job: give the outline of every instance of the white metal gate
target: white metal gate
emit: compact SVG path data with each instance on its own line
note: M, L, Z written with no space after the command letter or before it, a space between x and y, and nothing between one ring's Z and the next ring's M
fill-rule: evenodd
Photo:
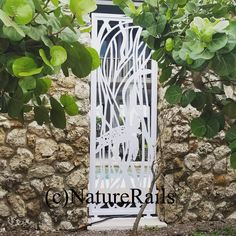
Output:
M157 67L155 62L151 60L151 53L141 38L142 28L133 25L131 19L121 15L101 14L95 12L92 16L92 46L99 52L102 59L101 65L99 69L92 73L91 80L91 111L90 115L91 121L90 180L89 191L94 194L98 191L106 196L105 201L98 204L89 204L89 216L108 215L126 215L137 214L141 205L139 202L133 203L131 199L132 193L138 194L138 188L142 191L141 199L143 199L148 190L152 175L150 168L155 155L157 112ZM127 193L129 196L130 203L113 202L114 198L107 195L116 193ZM149 204L145 212L146 215L155 214L155 204Z

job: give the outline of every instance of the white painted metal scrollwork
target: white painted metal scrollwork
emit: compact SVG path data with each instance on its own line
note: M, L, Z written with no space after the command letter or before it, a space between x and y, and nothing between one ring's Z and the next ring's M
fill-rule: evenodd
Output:
M156 64L151 59L151 53L147 46L142 40L141 35L142 29L133 25L130 19L121 15L99 14L94 13L92 17L92 23L93 27L92 36L92 46L98 50L102 59L100 68L91 75L91 140L90 175L90 192L96 193L98 190L103 193L128 193L131 197L131 189L134 188L140 189L143 193L141 198L146 194L152 177L150 169L153 159L155 158L157 97L157 82L156 84L157 71ZM90 204L90 215L108 215L137 214L141 203L129 204L123 204L119 202L115 204L112 202L97 204ZM155 213L155 204L147 206L146 214L151 214Z

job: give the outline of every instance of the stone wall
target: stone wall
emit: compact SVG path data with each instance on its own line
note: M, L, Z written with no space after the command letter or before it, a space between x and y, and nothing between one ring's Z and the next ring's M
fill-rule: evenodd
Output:
M225 219L236 211L236 171L230 168L229 162L230 150L223 141L225 135L223 131L215 138L211 140L201 139L197 139L190 133L190 120L195 116L199 115L196 109L189 107L184 108L176 107L172 107L166 104L163 100L164 95L164 91L161 87L158 92L159 96L159 138L158 142L159 146L158 158L160 158L162 174L158 181L158 187L164 186L166 193L175 192L176 196L176 202L172 205L158 205L159 217L169 223L178 221L182 222L202 220L218 220Z
M25 229L37 229L47 231L76 229L83 225L87 222L87 205L78 203L65 205L61 204L54 205L54 208L49 208L45 199L47 190L52 188L65 198L63 191L71 188L78 190L88 188L89 153L89 87L87 79L79 79L71 76L66 79L60 76L53 80L53 86L49 93L55 96L65 92L76 96L80 110L80 115L75 117L68 117L66 130L60 130L50 126L38 126L29 115L25 124L0 116L0 230ZM214 140L198 140L191 134L189 125L191 118L197 116L198 112L190 107L182 108L169 106L163 101L164 91L160 88L158 92L159 96L159 137L158 146L159 150L158 157L161 161L162 175L158 181L158 188L165 187L166 193L175 192L176 196L175 204L157 205L159 218L169 223L180 221L184 222L202 220L223 220L236 211L236 172L229 167L229 155L230 151L223 141L225 132L221 132Z
M36 122L32 122L30 116L27 117L27 121L23 126L21 123L8 119L4 116L0 116L0 230L25 229L36 229L50 231L64 229L75 229L86 223L87 219L87 210L86 205L77 203L76 205L71 204L64 207L60 204L54 205L55 208L49 208L46 203L45 197L47 190L51 188L61 194L61 199L64 200L63 189L87 189L88 183L89 149L89 121L88 117L89 103L89 88L88 81L76 78L72 76L65 78L61 76L53 81L53 85L50 93L56 97L61 93L68 93L77 97L81 115L73 117L69 117L66 129L62 131L51 126L38 126Z

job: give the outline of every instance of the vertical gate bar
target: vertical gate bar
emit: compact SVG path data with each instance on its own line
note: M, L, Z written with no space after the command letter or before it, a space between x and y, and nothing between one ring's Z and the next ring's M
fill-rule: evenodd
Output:
M92 72L91 77L91 87L90 94L91 100L90 121L90 163L89 168L90 166L89 175L89 192L94 193L95 191L95 185L96 163L96 114L97 94L97 70ZM97 32L97 25L98 21L95 14L92 14L92 27L91 46L97 49L98 47L96 40ZM93 205L89 203L89 213L90 215L94 214L95 218L96 216Z

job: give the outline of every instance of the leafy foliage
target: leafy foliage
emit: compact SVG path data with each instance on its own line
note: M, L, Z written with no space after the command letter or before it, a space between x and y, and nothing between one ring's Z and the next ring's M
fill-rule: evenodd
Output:
M25 112L34 112L34 118L40 125L52 122L55 127L63 129L66 125L66 114L73 116L78 114L79 110L74 98L66 94L61 95L60 101L47 94L52 84L51 76L58 73L62 69L65 76L69 75L70 70L79 78L88 76L92 70L96 69L100 64L100 60L95 50L79 42L81 32L90 30L90 27L86 21L86 15L96 9L96 0L68 0L68 6L59 0L0 0L0 113L7 113L10 117L18 119L23 122Z
M184 107L191 105L201 112L201 116L192 120L191 125L192 132L198 137L214 138L221 130L225 129L227 133L226 138L232 151L231 164L236 169L236 101L232 98L227 97L225 91L225 86L235 87L236 83L236 3L232 0L146 0L139 6L135 6L133 1L129 0L113 0L125 13L133 19L134 24L143 27L143 39L153 51L153 59L157 61L161 70L160 79L160 83L167 88L165 96L166 100L171 104L178 104Z

